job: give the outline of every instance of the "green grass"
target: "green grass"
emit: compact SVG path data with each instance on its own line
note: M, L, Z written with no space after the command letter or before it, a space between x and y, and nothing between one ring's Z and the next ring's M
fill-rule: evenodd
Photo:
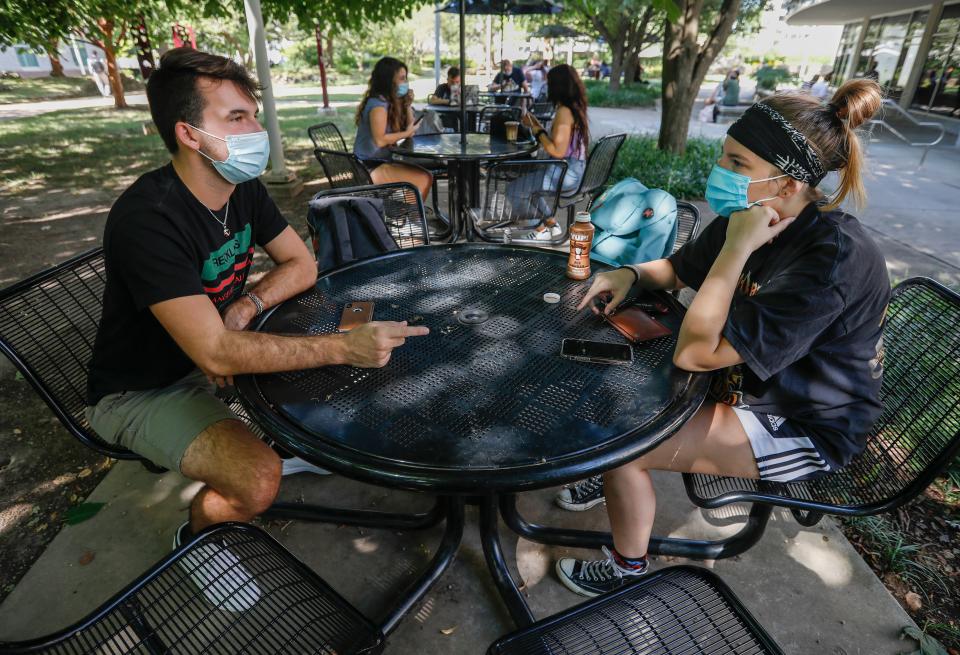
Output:
M634 177L648 187L666 190L677 198L696 199L703 199L707 176L720 154L721 140L694 138L689 139L685 154L678 157L657 149L657 143L655 137L641 136L629 136L620 151L610 179L611 184L628 177Z
M49 77L39 77L41 78L0 79L0 104L5 104L74 98L100 95L95 83L90 78L68 77L55 78Z
M847 518L843 521L859 535L868 556L873 559L882 573L894 572L912 588L923 594L929 602L932 593L947 594L951 593L945 581L927 555L923 551L925 545L908 543L905 536L889 518L883 515Z
M56 189L114 188L118 194L135 177L165 163L170 158L159 135L143 135L143 123L151 119L145 109L118 111L111 108L97 108L80 111L69 110L0 122L0 197ZM342 108L334 116L322 116L312 107L279 108L280 125L288 164L296 171L313 163L312 146L306 132L308 125L332 120L341 130L350 145L355 131L352 108Z
M615 93L610 91L608 80L584 80L587 92L588 105L596 107L653 107L660 96L660 86L658 81L650 84L623 86Z

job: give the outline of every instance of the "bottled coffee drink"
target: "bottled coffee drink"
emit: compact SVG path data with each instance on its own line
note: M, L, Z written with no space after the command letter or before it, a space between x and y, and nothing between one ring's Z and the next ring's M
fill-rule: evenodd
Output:
M589 212L583 211L577 213L575 222L570 231L570 253L567 268L567 277L577 280L589 279L591 272L589 255L595 230Z

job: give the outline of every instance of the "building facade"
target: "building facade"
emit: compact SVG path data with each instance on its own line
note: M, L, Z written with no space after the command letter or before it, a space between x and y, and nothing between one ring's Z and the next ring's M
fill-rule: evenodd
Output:
M835 84L855 77L868 77L878 80L888 96L896 100L903 108L948 119L960 119L960 1L914 2L907 0L797 0L787 4L787 23L800 25L823 24L843 25L843 32L833 67Z

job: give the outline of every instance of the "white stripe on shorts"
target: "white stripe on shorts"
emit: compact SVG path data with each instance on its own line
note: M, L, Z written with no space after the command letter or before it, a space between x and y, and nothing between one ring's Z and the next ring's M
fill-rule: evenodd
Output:
M751 445L761 479L778 482L789 482L818 471L830 471L830 467L824 460L813 442L808 437L784 437L774 436L753 412L735 407L733 409L745 430Z

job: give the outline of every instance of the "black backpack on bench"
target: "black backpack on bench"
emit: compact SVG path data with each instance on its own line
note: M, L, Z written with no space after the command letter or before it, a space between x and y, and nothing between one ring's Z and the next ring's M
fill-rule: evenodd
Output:
M379 255L400 249L385 225L382 199L345 196L314 198L310 201L307 217L307 222L318 266L318 271L323 272L354 261Z

